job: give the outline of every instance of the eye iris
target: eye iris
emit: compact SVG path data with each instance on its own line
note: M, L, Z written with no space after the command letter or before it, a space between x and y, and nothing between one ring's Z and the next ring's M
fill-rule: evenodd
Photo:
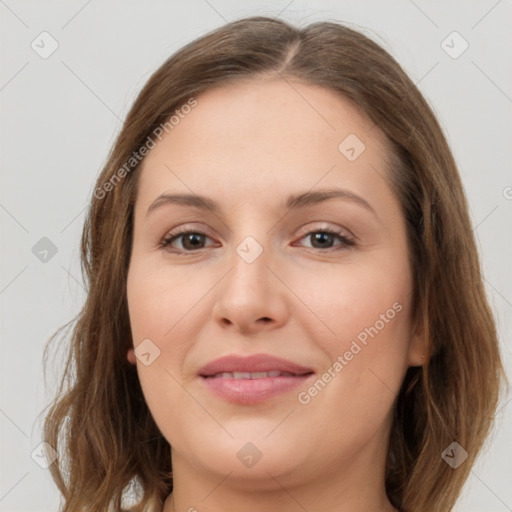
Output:
M316 242L320 242L320 246L317 248L323 248L326 244L322 242L327 242L327 245L330 245L333 241L334 236L332 233L322 232L318 232L313 235L313 242L312 244L314 248Z
M199 244L200 246L201 244L201 238L204 236L198 233L188 233L190 234L183 235L183 247L186 249L197 249ZM188 245L188 242L190 242L193 241L191 245Z

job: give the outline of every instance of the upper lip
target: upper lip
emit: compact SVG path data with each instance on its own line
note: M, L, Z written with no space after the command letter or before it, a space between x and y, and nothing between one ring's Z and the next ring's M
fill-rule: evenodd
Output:
M298 364L288 360L265 354L258 354L249 356L228 355L215 360L208 363L199 370L198 374L203 377L212 376L220 373L229 372L263 372L278 371L300 375L313 373L312 369Z

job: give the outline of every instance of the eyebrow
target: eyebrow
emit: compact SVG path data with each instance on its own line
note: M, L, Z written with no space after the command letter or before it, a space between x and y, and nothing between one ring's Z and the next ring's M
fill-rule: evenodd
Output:
M348 190L332 188L313 191L309 191L290 195L286 200L283 207L288 210L294 210L335 198L345 200L361 206L377 216L376 212L370 204L364 199L358 195ZM156 209L166 205L173 204L186 206L190 206L217 214L220 213L221 208L216 202L207 197L194 194L171 194L165 193L158 196L149 207L147 211L146 216Z

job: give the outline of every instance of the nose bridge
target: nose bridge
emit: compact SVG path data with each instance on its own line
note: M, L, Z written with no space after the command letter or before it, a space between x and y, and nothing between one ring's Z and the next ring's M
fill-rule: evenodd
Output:
M271 238L274 232L269 229L266 209L253 204L249 198L242 204L239 203L236 216L237 220L233 226L232 237L234 253L232 259L233 269L230 273L232 278L251 281L254 279L264 279L264 275L269 272L266 265L270 265L271 252Z
M258 242L255 236L247 235L237 246L236 244L232 260L233 269L228 275L229 285L238 296L238 301L248 301L255 300L257 295L259 295L258 300L264 298L260 295L269 293L268 287L269 283L268 275L269 255L268 244L261 240L262 236L257 234L262 243ZM246 287L246 292L244 295L244 287Z
M275 325L281 324L285 319L287 314L286 299L279 290L279 284L275 277L268 267L272 267L272 251L268 249L269 243L269 237L261 229L257 235L247 235L235 246L231 261L231 269L225 277L225 282L219 289L214 310L214 316L225 324L234 325L243 331L249 331L261 325L271 322Z

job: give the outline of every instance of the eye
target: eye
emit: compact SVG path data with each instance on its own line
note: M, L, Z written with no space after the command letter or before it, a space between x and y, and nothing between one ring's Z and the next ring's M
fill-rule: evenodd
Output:
M205 239L212 239L207 235L200 231L195 231L185 229L175 231L166 236L159 244L163 249L174 248L178 250L170 252L181 253L191 252L205 248ZM299 240L309 239L311 242L311 248L320 250L323 252L330 252L345 249L355 245L355 242L346 236L340 231L325 228L309 232ZM179 240L181 247L176 247L172 244ZM333 245L337 238L341 243Z
M175 246L171 245L176 241L181 239L181 247L177 247L177 252L189 252L204 248L204 238L209 238L206 234L199 231L185 230L178 230L165 237L159 244L162 248L170 248Z
M334 230L328 228L320 229L318 230L310 231L299 240L309 239L311 242L311 247L315 249L325 250L322 252L328 252L345 249L355 245L355 242L346 236L345 236L343 232ZM332 245L335 240L336 239L340 240L340 243L333 247Z

